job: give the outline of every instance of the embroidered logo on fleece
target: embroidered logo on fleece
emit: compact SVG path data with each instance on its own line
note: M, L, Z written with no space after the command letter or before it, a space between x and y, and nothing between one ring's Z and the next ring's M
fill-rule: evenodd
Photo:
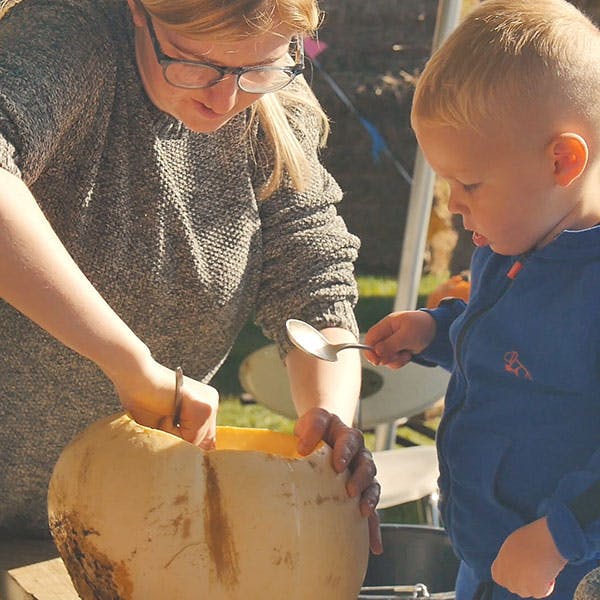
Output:
M514 351L507 351L504 356L504 370L511 373L517 377L523 377L529 380L532 380L532 377L528 369L524 366L519 357L518 352Z

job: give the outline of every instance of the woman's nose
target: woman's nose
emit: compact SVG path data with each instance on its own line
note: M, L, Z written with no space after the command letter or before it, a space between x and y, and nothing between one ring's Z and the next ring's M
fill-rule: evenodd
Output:
M235 106L237 102L237 96L239 89L237 85L237 79L235 75L228 75L207 89L208 99L207 103L214 112L220 114L225 114L230 112Z

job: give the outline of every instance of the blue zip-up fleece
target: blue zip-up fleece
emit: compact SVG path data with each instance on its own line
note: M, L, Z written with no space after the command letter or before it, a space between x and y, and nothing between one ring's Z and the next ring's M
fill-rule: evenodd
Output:
M430 312L438 324L435 340L417 359L439 364L452 372L437 440L440 465L441 512L454 548L472 576L473 584L491 580L491 565L505 539L514 530L545 515L559 551L569 562L559 577L551 600L571 600L578 581L600 562L600 506L588 507L587 514L593 517L582 523L573 509L579 497L600 482L600 227L579 231L565 231L549 245L521 259L522 268L512 280L507 274L518 258L498 255L487 248L476 249L472 263L471 301L447 300ZM493 599L518 598L495 584Z

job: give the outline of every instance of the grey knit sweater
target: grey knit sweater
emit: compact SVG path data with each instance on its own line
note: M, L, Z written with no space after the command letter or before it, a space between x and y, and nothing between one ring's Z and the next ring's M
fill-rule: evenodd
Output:
M600 600L600 566L587 574L580 583L577 588L574 596L574 600Z
M208 383L227 355L245 321L254 317L268 336L288 350L283 325L286 318L297 317L319 325L338 325L357 331L352 309L357 296L352 271L359 241L349 233L333 205L341 199L341 191L317 160L317 122L307 114L296 130L311 162L311 188L301 195L286 187L267 200L259 203L256 193L261 176L242 137L247 117L243 113L214 134L195 134L151 104L141 84L134 58L133 29L125 0L23 0L0 21L0 166L20 176L28 184L58 234L82 270L111 305L150 348L155 358L169 366L183 365L185 373ZM90 422L120 408L112 386L95 365L68 350L3 302L0 309L0 531L26 535L46 535L46 489L51 470L63 446Z

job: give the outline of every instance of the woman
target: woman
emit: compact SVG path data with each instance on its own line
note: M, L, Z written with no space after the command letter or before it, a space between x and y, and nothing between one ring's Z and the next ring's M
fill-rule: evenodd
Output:
M315 29L320 15L313 0L233 0L227 3L204 0L127 0L22 0L0 22L0 159L1 175L0 204L32 220L38 204L63 244L90 282L142 340L160 365L182 365L185 372L203 383L185 379L195 398L184 401L182 417L186 438L209 444L213 430L216 391L207 384L222 363L245 322L251 315L280 346L286 363L299 416L300 451L308 452L322 437L335 446L337 469L349 464L355 469L348 493L362 493L361 510L370 516L373 549L379 548L374 508L378 493L373 464L358 432L349 428L359 391L359 358L349 353L339 363L323 365L291 348L283 330L287 317L300 317L319 327L334 341L353 340L357 332L352 309L356 296L352 267L359 245L334 211L341 191L319 163L317 153L327 122L301 75L304 63L301 38ZM52 466L67 441L90 422L119 407L109 381L96 366L59 345L9 306L2 306L0 378L3 468L0 472L0 527L6 531L35 534L45 531L45 489ZM173 412L159 401L151 408L115 383L125 407L139 407L138 419L154 421ZM103 360L67 341L75 350L93 359L114 382L120 378ZM102 338L104 325L81 309L93 336ZM43 326L56 309L42 301L37 320ZM63 301L71 309L82 284L79 280ZM130 369L112 355L108 360L118 372ZM3 218L3 230L14 226L11 217Z

